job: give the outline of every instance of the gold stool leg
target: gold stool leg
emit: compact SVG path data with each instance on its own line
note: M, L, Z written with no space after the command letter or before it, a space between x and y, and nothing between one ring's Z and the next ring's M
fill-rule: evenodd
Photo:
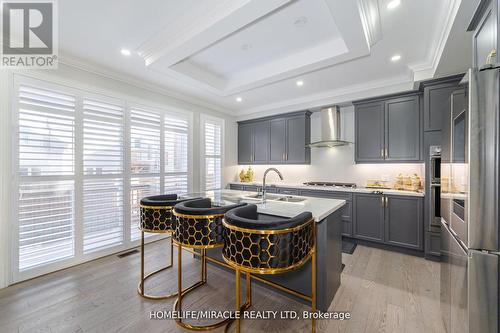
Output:
M182 245L178 244L179 249L178 258L178 293L176 301L174 303L174 311L182 312L182 299L185 295L203 285L206 284L207 278L207 270L206 249L201 249L200 253L201 265L201 280L186 289L182 290ZM176 319L176 323L180 326L186 329L194 331L206 331L215 329L224 326L233 321L233 319L229 318L213 324L207 325L194 325L182 322L182 319ZM179 292L181 290L183 291Z
M312 292L311 299L313 316L312 319L312 333L316 333L316 320L314 316L317 310L317 301L316 297L317 289L317 283L316 279L317 279L316 273L317 265L316 246L313 247L312 260L312 279L311 284L312 282L311 288Z
M141 230L141 279L138 285L138 291L139 295L147 299L154 300L161 300L171 298L176 296L177 292L171 294L161 295L150 295L145 293L144 286L146 280L154 275L172 267L173 265L173 245L171 236L170 238L170 244L171 252L170 259L170 264L164 267L154 271L150 273L145 276L144 259L145 246L144 241L144 231Z

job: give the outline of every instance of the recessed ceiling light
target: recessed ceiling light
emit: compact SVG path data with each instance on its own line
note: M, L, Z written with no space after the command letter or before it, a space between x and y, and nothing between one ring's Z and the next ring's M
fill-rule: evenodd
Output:
M301 28L305 26L308 22L308 21L307 17L299 17L294 20L293 25L298 28Z
M299 86L303 86L304 82L301 80L297 81L296 80L296 85Z
M387 8L390 10L394 9L399 6L401 2L399 1L401 0L394 0L390 1L387 5Z
M400 60L401 59L401 55L397 54L391 57L391 61L395 62Z
M131 55L131 51L127 49L123 49L125 48L121 49L121 54L125 56L129 56Z
M240 97L236 97L236 102L242 102L243 99Z

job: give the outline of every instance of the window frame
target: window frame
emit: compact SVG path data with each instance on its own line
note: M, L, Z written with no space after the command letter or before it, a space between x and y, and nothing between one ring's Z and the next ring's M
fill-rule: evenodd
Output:
M10 203L11 207L10 260L9 284L25 280L79 264L102 257L130 249L139 245L141 239L131 240L131 206L130 191L132 177L147 177L151 174L136 174L131 172L131 125L130 121L131 109L135 108L160 113L162 122L165 115L180 116L186 118L188 122L188 171L188 192L193 192L193 112L173 107L152 103L120 93L115 93L75 82L61 80L61 83L54 83L52 78L41 75L40 77L21 74L13 74L12 79L12 90L9 95L11 99L11 123L12 133L10 142L12 159L11 164L11 190L13 194ZM74 201L73 205L74 213L73 229L74 257L19 271L19 187L20 183L19 168L19 89L22 84L39 88L58 91L74 95L76 100L75 113L75 123L74 172L73 176L54 176L50 179L71 179L74 183ZM83 99L91 99L121 105L124 113L123 122L123 172L119 174L102 175L105 179L118 178L123 179L123 217L122 244L83 254L83 179L95 179L85 177L83 167ZM165 234L155 234L146 238L146 243L169 237ZM164 190L164 170L160 169L161 192ZM162 150L165 143L161 142ZM163 122L160 130L163 132ZM160 154L164 154L163 149Z

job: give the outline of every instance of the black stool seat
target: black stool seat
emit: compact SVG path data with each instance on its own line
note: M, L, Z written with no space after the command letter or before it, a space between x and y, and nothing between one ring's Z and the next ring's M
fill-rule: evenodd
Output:
M246 203L237 204L222 206L218 206L213 203L210 198L203 198L186 201L176 204L174 208L174 214L176 217L176 225L173 231L173 237L174 241L186 247L197 248L211 248L223 245L223 231L222 220L226 212L232 209L246 205Z
M276 274L298 268L310 258L315 243L314 226L314 221L310 212L304 212L292 218L278 218L258 214L256 205L249 205L228 211L225 215L225 220L223 224L225 228L223 254L224 259L229 265L244 271L263 274Z
M306 299L311 301L312 312L316 312L316 227L315 222L310 212L304 212L292 218L282 218L272 217L268 215L258 214L256 205L248 205L244 207L236 208L226 213L223 224L225 230L224 235L224 243L222 254L224 261L231 267L235 269L236 281L236 309L241 309L240 288L239 284L241 271L246 272L247 288L247 300L245 304L251 304L251 286L250 279L256 275L265 274L277 274L287 272L305 265L307 261L311 259L311 296L301 295ZM236 319L236 332L240 332L241 319ZM315 318L312 317L312 332L315 333ZM283 291L291 293L284 287ZM269 284L274 285L268 280Z
M155 195L142 198L140 202L140 214L141 212L139 229L146 232L155 233L165 233L172 232L173 229L172 224L173 218L172 211L174 206L179 203L188 200L193 200L191 199L178 199L177 194L167 194L163 195Z

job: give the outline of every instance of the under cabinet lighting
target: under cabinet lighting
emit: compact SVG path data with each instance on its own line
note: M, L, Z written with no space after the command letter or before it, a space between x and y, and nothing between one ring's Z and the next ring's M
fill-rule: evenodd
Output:
M236 102L239 102L237 103L242 102L243 99L240 97L236 97Z
M121 54L125 56L129 56L131 55L131 51L127 49L121 49Z
M303 86L304 82L301 80L300 80L296 82L296 85L300 87L301 86Z

